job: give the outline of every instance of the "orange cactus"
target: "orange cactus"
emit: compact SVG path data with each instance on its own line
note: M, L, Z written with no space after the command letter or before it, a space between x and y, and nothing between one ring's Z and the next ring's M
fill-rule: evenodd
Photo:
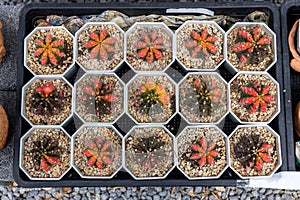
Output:
M136 43L137 50L138 54L138 58L140 58L144 59L149 63L151 63L157 60L160 60L163 56L163 52L165 48L164 43L164 39L161 37L157 37L157 35L155 31L154 31L149 34L145 33L144 33L140 35L141 40Z
M220 154L216 149L215 151L216 146L216 142L214 141L210 141L209 143L205 137L201 137L199 141L197 141L191 145L192 153L190 157L190 159L197 162L200 168L204 166L205 165L214 165L215 161L215 160L219 155Z
M263 32L260 27L254 27L252 30L248 31L243 29L239 29L237 32L237 36L238 35L233 47L232 52L236 53L238 57L241 64L251 63L256 64L260 63L267 56L266 46L270 45L272 40L270 36Z
M114 152L112 148L112 142L100 136L97 137L97 138L89 140L87 143L87 147L82 153L83 155L87 157L87 163L85 163L89 166L95 166L101 169L105 168L107 165L111 165L112 163L113 156Z
M217 40L217 38L216 37L209 34L207 29L205 29L200 32L192 31L190 35L191 39L186 41L185 43L185 47L188 48L189 51L192 58L206 58L210 55L208 54L215 54L217 53L217 49L215 45L215 43Z
M39 57L40 57L40 61L42 65L46 65L46 64L50 63L54 65L58 65L59 61L64 57L67 55L63 52L64 46L65 48L65 43L63 39L58 39L54 37L50 32L46 37L44 41L40 39L35 40L35 43L37 47L37 49L34 53L34 56Z
M117 39L113 37L112 38L106 29L104 29L99 32L90 32L90 37L88 41L84 44L84 47L89 50L91 58L92 59L99 59L105 61L111 58L114 54L116 52L115 45L117 41Z
M137 104L134 105L138 107L147 113L149 112L152 106L158 103L159 103L164 106L168 104L170 100L170 97L167 92L164 86L162 85L157 84L151 81L148 82L140 87L138 91L138 96L136 100Z
M266 112L268 107L268 104L274 101L274 97L270 94L270 86L268 85L263 85L259 83L260 82L256 80L252 82L254 83L250 83L245 86L240 87L241 96L240 101L249 111L249 113L253 113L257 111Z

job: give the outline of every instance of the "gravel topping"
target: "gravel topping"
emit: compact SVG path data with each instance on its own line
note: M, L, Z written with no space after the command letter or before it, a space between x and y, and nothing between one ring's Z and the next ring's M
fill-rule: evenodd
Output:
M120 199L136 200L140 199L145 200L149 199L156 200L166 199L175 200L181 199L184 200L209 200L228 199L233 200L244 199L248 200L255 199L265 199L269 200L282 199L296 199L300 198L300 191L294 190L263 189L255 188L229 187L81 187L45 188L24 188L16 186L16 184L12 184L11 186L0 186L0 192L1 200L12 199L60 199L64 200L71 199L91 199L95 200Z

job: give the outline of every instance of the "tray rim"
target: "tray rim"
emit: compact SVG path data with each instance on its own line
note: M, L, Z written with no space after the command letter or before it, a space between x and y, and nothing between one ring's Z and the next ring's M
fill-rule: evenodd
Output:
M287 146L288 171L296 171L295 161L296 157L294 151L295 153L295 149L294 144L295 144L294 137L293 118L291 90L291 88L290 73L291 73L289 64L290 54L288 46L288 34L289 32L287 22L287 18L288 10L292 7L298 7L300 4L295 2L296 1L286 1L288 2L284 3L280 9L281 21L282 28L281 32L282 38L282 45L283 65L282 63L283 69L283 84L285 92L284 95L285 114L286 126L286 136L287 144L292 144Z
M61 4L51 3L46 4L38 3L32 3L25 6L20 13L19 34L20 32L19 41L22 47L18 51L18 66L23 66L23 40L25 36L25 28L26 20L24 16L29 12L36 9L83 9L130 9L138 8L149 9L156 9L179 8L181 7L190 8L198 7L212 9L232 8L233 6L236 8L262 8L271 10L273 15L273 30L277 36L277 42L278 50L276 66L271 67L277 67L282 70L281 45L280 24L274 22L279 22L279 9L273 2L257 2L254 4L251 2L221 2L173 2L171 7L169 2L145 2L141 3L133 2L127 2L117 3L116 2L103 4L95 3L82 4L68 3L59 3ZM14 158L13 173L15 181L21 186L25 187L74 186L154 186L194 186L198 185L205 186L214 186L218 185L223 186L234 186L247 184L248 180L232 179L190 180L174 179L152 180L141 180L137 181L133 179L121 179L99 180L95 180L83 179L79 181L77 179L67 180L62 179L58 181L27 181L22 179L19 175L19 169L17 161L18 162L19 152L18 144L22 126L21 128L20 103L21 89L23 85L23 80L17 82L16 131L16 135L14 138L14 147L15 145ZM283 83L280 70L276 70L276 79L281 86ZM279 123L284 121L284 113L285 111L281 103L281 113L277 116L279 117L278 121ZM17 77L23 77L23 67L19 67L17 70ZM287 161L286 160L286 156L282 156L282 160L283 164L281 168L285 170ZM286 146L285 137L281 137L281 146ZM279 129L286 131L284 122L282 125L280 124ZM286 155L285 148L282 148L282 155ZM280 97L283 98L282 90ZM284 134L281 130L280 135ZM281 80L277 80L279 76Z

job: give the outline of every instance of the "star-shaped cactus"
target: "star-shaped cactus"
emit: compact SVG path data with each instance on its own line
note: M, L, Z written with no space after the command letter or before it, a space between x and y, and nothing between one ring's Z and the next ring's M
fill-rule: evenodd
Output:
M262 61L263 61L266 56L268 56L268 52L266 49L271 43L271 37L266 34L266 33L262 31L260 27L255 27L249 31L244 29L241 29L237 31L237 38L233 47L232 51L237 54L238 57L241 64L251 63L254 64L258 64Z
M30 100L31 110L32 108L33 113L40 115L47 116L55 115L59 114L66 102L65 101L64 94L62 90L57 90L57 88L51 83L53 82L48 82L43 85L36 87L31 99Z
M60 160L60 149L58 145L58 141L50 138L51 137L46 136L41 139L42 140L34 141L33 142L34 145L32 151L34 161L36 165L40 167L43 171L48 172L51 168L54 165L58 165L61 163Z
M92 32L90 32L90 37L88 41L84 44L84 46L90 53L91 60L92 59L99 59L105 61L106 61L112 58L116 51L115 46L117 39L113 37L110 36L109 32L105 29L104 29L99 32L98 31Z
M86 83L83 87L83 92L84 94L81 100L81 101L85 106L87 110L90 113L94 113L96 110L96 116L100 119L104 116L102 115L112 114L114 111L112 104L117 102L121 100L114 94L113 94L115 87L115 83L107 83L100 79L96 79L93 83Z
M160 166L163 159L166 155L166 152L162 151L162 149L165 144L166 143L162 142L160 138L156 136L149 136L151 137L143 138L139 138L138 142L133 147L134 152L134 156L135 156L137 161L139 161L142 165L144 170L146 171Z
M109 140L100 136L97 136L99 137L87 141L87 148L83 151L83 155L87 157L87 166L95 166L100 169L102 169L109 165L113 164L112 163L114 152L112 146L112 141Z
M146 112L144 113L149 113L151 107L159 103L160 104L163 106L168 104L170 100L170 98L164 86L151 81L148 82L140 87L137 92L137 97L135 101L135 106L140 108L140 110Z
M260 136L256 135L254 136L242 136L234 147L235 156L237 159L242 165L246 170L250 170L253 168L258 171L261 171L264 163L268 163L272 162L272 158L269 152L273 147L271 144L261 141Z
M138 54L138 58L144 59L145 60L149 63L153 63L153 62L162 58L163 56L163 52L165 49L164 40L162 37L158 37L155 31L152 32L147 34L148 33L142 33L140 36L140 42L139 40L136 44Z
M267 110L268 104L274 101L274 97L270 94L270 86L261 84L258 80L252 81L254 82L249 83L245 86L241 86L240 89L241 96L240 101L247 109L249 113L253 113L258 111L262 112L266 112Z
M51 33L49 33L44 40L39 39L35 40L35 44L37 48L38 49L34 52L34 56L39 57L40 57L40 61L42 65L45 65L49 63L54 65L58 65L61 59L67 55L63 52L65 45L65 43L63 39L58 39L54 37Z
M191 160L196 161L198 165L200 168L204 166L205 165L214 165L216 157L218 157L220 153L216 150L215 151L216 146L216 142L214 141L206 141L208 140L204 137L201 137L200 140L196 141L191 145L192 153L190 157Z
M207 29L205 29L199 32L195 31L192 31L190 34L191 39L190 39L185 42L185 46L189 51L191 57L194 58L206 58L211 54L215 54L217 53L217 49L215 45L215 43L217 40L218 39L214 36L210 35Z

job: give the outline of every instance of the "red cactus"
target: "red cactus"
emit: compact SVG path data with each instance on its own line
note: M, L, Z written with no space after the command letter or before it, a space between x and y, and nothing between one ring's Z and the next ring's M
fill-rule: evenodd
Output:
M270 37L264 33L262 31L260 27L254 27L253 29L249 31L242 29L238 30L237 35L238 33L238 36L232 50L235 54L236 52L241 64L243 64L251 62L255 64L257 64L261 61L267 56L265 46L271 44L271 37Z
M260 82L256 80L252 82L254 83L250 83L245 86L240 87L241 96L240 103L244 104L247 109L248 109L250 113L253 113L257 111L266 112L267 110L268 104L274 101L274 97L269 94L270 90L270 86L268 85L263 85L259 83Z
M138 54L138 58L140 58L144 59L149 63L151 63L162 58L163 56L163 52L165 48L164 43L164 39L161 37L159 37L157 36L155 31L152 31L150 34L144 33L140 35L141 40L136 43L137 50Z
M255 168L258 172L259 171L262 169L263 165L264 162L268 162L266 163L272 162L272 159L268 152L272 147L272 145L267 143L263 143L265 144L262 144L260 148L256 151Z
M58 145L58 141L50 138L47 135L40 140L36 141L33 141L34 147L33 145L32 153L35 164L39 166L43 171L48 172L51 168L54 165L58 165L61 163L60 158L60 153L61 153L60 149Z
M112 164L112 158L114 153L112 147L112 142L100 136L97 137L97 138L89 140L87 143L87 148L82 152L85 157L86 155L87 159L87 165L90 166L94 166L94 165L100 169L102 169L106 167L108 165Z
M36 88L36 92L37 92L43 97L47 97L53 92L57 89L56 88L51 82L47 82L47 83L41 86Z
M35 40L35 43L37 47L37 49L34 53L34 56L38 57L42 57L40 59L41 64L44 65L45 65L50 62L50 63L54 65L58 65L59 60L66 56L66 54L62 51L65 45L64 43L65 43L63 39L58 39L54 37L50 32L46 37L44 41L40 39Z
M238 141L236 145L234 147L234 151L236 159L238 160L247 171L252 169L253 168L258 171L261 171L264 163L268 163L272 162L272 157L269 152L273 147L274 146L268 143L264 143L261 139L261 136L257 135L252 136L250 135L243 135Z
M47 82L46 84L36 87L34 92L32 96L29 101L31 106L30 107L31 111L35 114L41 115L44 116L50 116L59 114L63 107L69 102L65 101L64 93L62 90L58 90L52 83L53 82Z
M192 154L190 157L191 160L196 160L200 168L207 164L209 165L213 165L217 156L219 156L219 152L215 150L216 146L216 142L213 141L207 142L207 140L205 137L201 137L199 141L197 141L191 145L192 153Z
M84 44L84 47L89 50L91 58L91 59L95 59L97 58L101 60L105 61L111 58L116 51L115 46L117 39L113 37L112 38L106 29L104 29L99 32L90 32L90 37L88 41Z
M114 109L111 105L111 104L119 101L119 98L114 94L113 93L115 87L115 83L106 83L101 80L102 79L97 79L92 83L88 83L83 86L83 92L84 94L81 100L84 105L85 103L86 107L86 108L89 113L94 113L96 109L96 114L99 119L101 119L103 115L110 114L112 114ZM92 106L90 105L94 105L94 107Z
M185 44L185 45L188 49L192 58L200 58L205 57L206 59L209 55L210 54L216 54L217 52L217 48L215 47L215 43L217 40L218 39L214 36L212 36L209 34L207 29L205 29L200 32L192 31L190 35L191 39L186 41Z

